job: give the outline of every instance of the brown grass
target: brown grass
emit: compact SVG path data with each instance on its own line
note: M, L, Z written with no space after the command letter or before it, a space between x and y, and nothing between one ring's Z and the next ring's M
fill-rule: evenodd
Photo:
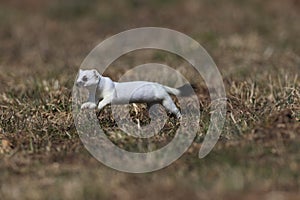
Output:
M140 1L101 1L91 0L82 2L78 0L58 1L46 1L29 0L25 1L1 1L0 8L0 163L0 199L181 199L187 197L193 199L298 199L300 183L300 160L299 155L300 131L300 86L299 73L300 69L299 28L299 2L294 0L279 1L281 0L263 1L256 0L240 1L232 0L224 2L212 0ZM211 153L203 159L199 160L197 155L209 123L210 100L205 86L201 78L193 79L198 87L197 95L200 101L202 113L199 133L193 144L185 154L172 165L157 172L142 174L129 174L118 172L103 165L93 158L84 148L77 134L72 117L71 98L71 91L77 71L82 60L96 44L109 36L127 29L141 26L162 26L181 31L191 36L201 43L213 57L223 76L228 99L228 108L225 127L219 141ZM173 67L189 76L193 72L185 71L186 63L175 56L153 51L131 53L122 57L110 67L106 74L116 80L129 69L139 64L151 62L159 62ZM110 139L125 149L136 150L138 141L123 134L117 129L107 106L100 114L99 119L102 126L106 128ZM144 150L151 143L153 148L158 148L172 138L177 125L175 120L172 116L161 134L144 143L140 150ZM139 105L136 112L132 111L131 116L145 123L149 120L144 105Z

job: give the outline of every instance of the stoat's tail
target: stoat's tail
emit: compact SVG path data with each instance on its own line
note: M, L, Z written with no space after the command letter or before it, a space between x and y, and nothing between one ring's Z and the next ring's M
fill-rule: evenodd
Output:
M193 94L195 87L195 85L187 84L184 85L178 88L172 88L167 86L163 86L167 92L176 96L189 96Z

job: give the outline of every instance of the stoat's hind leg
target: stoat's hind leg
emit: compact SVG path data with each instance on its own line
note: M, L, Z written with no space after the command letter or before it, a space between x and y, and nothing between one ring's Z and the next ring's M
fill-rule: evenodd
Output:
M162 102L162 104L169 112L175 114L178 119L181 118L181 114L179 109L178 109L170 96L168 96L170 95L166 96Z

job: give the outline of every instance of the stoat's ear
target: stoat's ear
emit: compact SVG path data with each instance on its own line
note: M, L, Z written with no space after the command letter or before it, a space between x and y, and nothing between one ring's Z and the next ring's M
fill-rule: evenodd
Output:
M93 69L93 74L95 78L99 79L100 77L99 72L98 74L97 70Z

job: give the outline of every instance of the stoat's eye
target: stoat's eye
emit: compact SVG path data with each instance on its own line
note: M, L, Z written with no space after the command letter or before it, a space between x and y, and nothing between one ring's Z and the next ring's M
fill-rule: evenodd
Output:
M83 76L82 81L86 82L88 79L86 76Z

